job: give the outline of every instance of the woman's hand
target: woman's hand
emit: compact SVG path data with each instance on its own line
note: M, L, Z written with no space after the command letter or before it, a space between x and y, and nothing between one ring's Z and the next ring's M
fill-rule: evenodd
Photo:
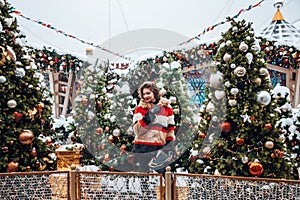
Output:
M158 105L154 105L145 115L142 120L144 121L146 125L147 125L151 124L154 120L155 118L155 114L159 113L161 110L160 106Z

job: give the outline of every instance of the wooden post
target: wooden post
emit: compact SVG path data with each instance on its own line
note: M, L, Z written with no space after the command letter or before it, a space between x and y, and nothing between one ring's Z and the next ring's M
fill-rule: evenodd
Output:
M72 73L70 73L68 77L68 82L66 83L61 81L58 83L67 85L66 92L64 93L60 93L59 92L60 96L64 96L65 98L64 97L64 102L62 106L62 111L61 115L62 115L66 116L68 107L69 107L69 101L71 97L69 96L72 94L71 91L71 86L73 89L74 85L73 87L74 82L73 79L74 74Z
M54 73L53 76L54 93L54 102L56 113L55 111L56 116L54 117L58 118L60 114L59 99L59 73Z
M54 87L53 72L51 71L49 71L49 77L50 91L53 95L54 93ZM52 112L54 117L58 116L57 115L56 112L56 108L55 101L52 106Z
M77 192L77 183L76 185L77 181L76 177L77 175L76 166L74 165L71 166L70 175L70 179L69 190L70 200L75 200L79 199L77 197L78 190Z
M165 200L172 200L172 176L171 167L169 166L166 167L165 178Z
M296 74L295 89L295 102L294 106L296 107L299 103L300 105L300 70L299 68L297 72L296 70Z

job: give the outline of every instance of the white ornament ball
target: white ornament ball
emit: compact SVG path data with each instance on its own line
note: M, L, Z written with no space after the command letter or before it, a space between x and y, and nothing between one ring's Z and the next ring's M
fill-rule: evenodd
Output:
M269 92L265 91L261 91L257 93L257 102L265 106L267 106L271 101L271 96Z
M0 83L5 83L7 80L5 76L0 76Z
M274 143L271 141L266 141L264 146L269 149L272 149L274 147Z
M171 103L176 103L177 99L175 96L171 96L169 99Z
M173 61L173 63L172 61L170 65L171 69L177 69L181 67L180 63L177 61Z
M116 116L114 115L110 117L110 120L112 123L116 121Z
M233 69L236 68L236 64L233 63L229 66Z
M239 50L244 51L242 52L246 52L248 49L248 45L246 43L242 42L241 42L239 46Z
M211 147L208 146L206 147L202 150L202 152L204 156L204 157L210 154L211 150Z
M249 162L249 158L247 156L243 156L245 157L241 157L243 158L241 159L244 164L248 163Z
M227 87L231 87L229 86L231 85L229 81L227 81L223 84Z
M92 82L94 80L93 76L89 76L88 79L89 82Z
M268 69L264 68L262 68L259 70L261 76L262 75L268 75L269 74Z
M246 73L246 69L244 67L238 66L234 71L235 74L239 77L243 77Z
M236 95L239 91L239 89L237 88L232 88L230 91L230 92L232 95Z
M229 46L233 43L231 42L233 41L229 40L227 42L226 40L226 45Z
M218 117L216 116L214 116L213 115L212 120L216 122L217 120L218 122Z
M233 32L237 32L238 30L238 29L235 25L232 29Z
M231 55L227 53L225 53L223 57L223 59L226 63L227 62L231 59Z
M9 100L7 103L8 107L11 108L15 108L17 106L17 102L14 100Z
M112 136L119 137L121 133L120 129L114 129L112 134L114 135Z
M206 112L213 112L215 109L215 107L213 103L209 102L206 107Z
M221 48L225 47L226 44L224 42L220 44L220 48Z
M233 99L230 99L228 102L230 106L236 106L237 105L237 101Z

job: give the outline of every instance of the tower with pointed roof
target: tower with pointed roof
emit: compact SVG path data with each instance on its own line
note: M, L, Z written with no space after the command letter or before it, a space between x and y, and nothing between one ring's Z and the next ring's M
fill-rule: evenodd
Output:
M277 10L272 20L271 24L262 30L261 35L263 37L269 40L277 41L284 44L289 45L296 46L294 47L300 48L300 30L285 20L280 10L280 9L283 5L283 1L281 0L276 0L274 4L274 6Z

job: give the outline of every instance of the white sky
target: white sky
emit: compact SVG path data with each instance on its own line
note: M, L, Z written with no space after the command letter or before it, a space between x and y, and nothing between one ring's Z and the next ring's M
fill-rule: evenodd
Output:
M190 38L202 33L204 29L225 20L227 16L235 16L241 9L245 9L259 2L259 0L211 0L207 1L201 0L118 0L14 0L8 0L14 7L24 15L34 20L40 20L51 25L56 28L75 36L85 41L100 45L108 49L110 48L109 40L119 35L132 31L146 28L161 29L175 32ZM65 36L38 24L14 15L18 20L19 28L26 36L26 43L39 46L45 46L54 48L61 52L71 53L75 55L85 55L86 44ZM276 10L273 6L275 0L264 0L261 5L241 14L238 19L245 19L249 22L253 22L253 28L258 33L264 28L270 24ZM300 0L284 0L284 5L281 9L282 14L288 22L293 23L300 20ZM221 25L201 36L200 39L207 39L219 37L220 33L227 30L229 23L226 25ZM173 44L174 47L179 44Z

